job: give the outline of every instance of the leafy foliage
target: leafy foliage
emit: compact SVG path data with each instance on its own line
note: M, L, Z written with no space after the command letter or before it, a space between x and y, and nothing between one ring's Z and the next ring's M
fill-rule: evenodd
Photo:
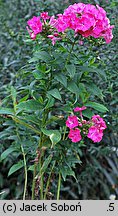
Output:
M0 119L1 123L0 129L1 155L0 161L2 169L0 175L0 186L1 190L6 192L1 195L1 199L22 198L24 182L23 176L25 176L25 167L27 170L29 178L27 192L27 198L31 199L31 188L32 172L34 169L34 162L40 154L45 161L40 169L42 173L46 172L44 183L46 184L47 179L50 177L52 184L49 189L55 197L55 193L57 182L56 177L60 169L62 176L65 181L62 187L62 198L67 199L109 199L110 194L115 193L118 197L117 180L117 166L118 162L117 155L117 133L116 129L117 121L117 96L117 74L116 70L117 66L116 51L116 37L117 29L114 30L114 40L106 49L106 45L97 44L94 41L94 47L92 41L90 48L87 41L78 50L78 45L74 48L71 59L65 64L65 60L68 55L67 49L70 50L70 45L61 44L63 46L48 49L48 44L44 41L44 48L40 42L33 48L33 44L27 37L25 28L26 22L31 16L39 13L38 8L40 7L42 11L47 10L51 13L56 12L60 13L67 4L76 2L70 1L56 1L52 3L52 0L44 1L24 1L20 0L20 4L13 1L6 1L5 3L1 2L0 8L2 21L0 24L1 28L1 50L2 54L0 62L1 74L1 87L0 91L1 95ZM67 114L72 112L73 104L77 105L77 101L89 107L88 109L83 112L85 117L90 118L96 110L103 113L103 115L106 119L108 127L105 138L100 145L91 143L86 140L85 143L74 144L70 143L67 139L60 142L62 133L62 140L66 134L64 126ZM109 16L114 13L113 24L116 22L116 11L117 1L112 1L108 4L101 1L90 1L91 3L99 3L109 11ZM45 135L47 135L43 141L41 152L36 153L37 147L41 141L40 136L41 131ZM50 75L51 71L55 71L52 78ZM49 111L44 114L45 109ZM37 197L39 200L39 195L37 192ZM74 55L77 51L77 56ZM9 11L7 6L9 4ZM26 162L24 159L25 154ZM106 115L104 113L108 111ZM36 183L38 184L38 178Z

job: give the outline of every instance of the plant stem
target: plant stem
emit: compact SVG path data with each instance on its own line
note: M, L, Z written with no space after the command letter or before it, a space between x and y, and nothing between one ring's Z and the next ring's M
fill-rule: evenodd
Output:
M76 41L75 39L73 43L72 41L72 46L70 50L67 58L66 61L65 65L69 62L71 54L73 50L74 46L76 42Z
M21 149L22 151L24 164L25 174L25 182L24 187L23 200L25 200L26 193L27 187L27 167L25 154L23 146L21 144Z
M37 134L41 135L40 134L40 131L36 129L31 125L30 125L22 120L18 118L15 116L8 115L10 116L8 117L11 117L15 122L24 126L27 128L31 129L31 130Z
M46 200L46 198L48 191L49 186L52 173L53 170L56 162L54 160L54 164L53 165L50 173L48 179L45 192L44 196L44 200Z
M61 183L61 173L59 173L58 185L57 192L57 199L58 201L60 197L60 193Z
M35 196L35 189L36 177L35 179L36 175L36 169L37 165L35 161L34 166L33 177L32 190L32 200L34 200Z
M19 134L17 125L15 122L16 126L16 132L18 139L20 143L22 153L23 157L24 166L25 176L24 175L25 180L24 189L23 196L23 200L25 200L27 187L27 166L25 154L23 146L21 143L21 139Z
M40 183L40 199L43 200L43 176L41 171L42 163L42 156L40 156L39 165L39 169Z
M40 199L43 200L43 175L41 171L41 167L42 167L42 161L43 161L44 152L42 152L41 148L42 148L42 141L44 141L42 139L43 138L43 133L41 132L40 141L39 141L39 148L41 152L41 154L39 159L39 177L40 177ZM43 153L43 154L42 154Z
M64 132L62 140L65 140L66 132L66 126L64 126Z

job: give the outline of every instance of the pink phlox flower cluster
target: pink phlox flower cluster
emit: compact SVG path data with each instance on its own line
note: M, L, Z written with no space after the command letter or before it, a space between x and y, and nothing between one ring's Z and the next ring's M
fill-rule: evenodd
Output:
M28 26L27 29L30 35L33 40L36 38L36 35L44 31L46 31L46 26L48 26L48 30L46 33L47 35L49 31L49 34L47 37L51 39L53 44L53 46L58 39L59 41L59 38L54 35L54 37L50 36L51 35L56 31L57 33L61 33L63 35L67 30L71 29L75 32L75 37L79 34L83 36L83 37L87 37L91 36L95 38L103 37L105 39L106 43L110 43L113 37L112 32L113 27L114 29L114 25L110 26L110 22L106 15L106 11L101 7L97 5L95 6L91 4L78 3L74 3L76 4L71 5L66 9L65 9L63 14L57 14L55 19L55 16L51 16L51 18L48 14L48 12L43 12L37 17L35 16L27 22ZM51 34L50 33L51 31L53 33Z
M88 120L83 119L83 116L80 120L76 115L70 115L72 116L68 116L68 118L66 122L66 126L70 129L68 137L73 141L71 142L78 142L82 139L81 132L83 132L84 136L86 136L92 140L94 142L99 142L101 141L103 136L103 132L106 128L107 127L105 121L98 115L96 115L92 116L91 120L87 121ZM78 107L74 108L74 111L77 112L81 112L87 108L84 105L82 108ZM81 129L81 130L78 128L79 126ZM81 117L82 114L79 116Z
M114 26L110 26L110 22L106 15L106 11L101 7L92 5L90 4L76 3L73 5L71 5L65 10L63 15L59 16L57 20L58 22L56 27L59 32L63 32L67 29L72 29L75 31L75 35L77 33L82 35L83 37L87 37L92 36L96 38L103 37L106 41L106 43L110 43L113 37L112 32L112 28L113 30Z
M42 23L40 19L40 17L38 17L34 16L32 19L28 20L28 22L27 23L32 31L32 34L33 32L35 36L36 35L40 33L41 31L42 33Z
M100 128L102 130L106 129L106 124L104 120L103 121L103 117L102 119L99 115L95 115L93 116L92 117L92 121L96 127Z
M89 138L94 142L100 142L102 139L103 135L103 131L100 131L97 127L93 126L92 125L89 129L89 131L87 137Z
M61 14L56 15L58 16L58 20L56 24L56 28L58 32L64 32L69 26L69 18L68 17Z
M74 128L78 126L78 120L77 116L71 115L73 116L68 116L68 118L66 122L66 126L70 128L70 129Z
M79 128L77 128L77 126L82 127L84 123L85 124L86 124L86 120L85 120L82 122L80 122L78 117L75 115L70 115L72 116L68 116L68 118L66 122L66 126L69 127L70 131L68 136L72 141L73 142L78 142L82 139L81 134L81 132ZM82 107L78 107L74 108L74 112L80 112L80 116L82 117L82 111L86 109L86 107L84 106Z
M99 142L101 141L103 136L103 132L106 128L106 124L104 120L99 115L95 115L91 118L93 119L91 120L93 124L89 129L87 137L89 138L94 142Z
M80 141L82 138L80 132L81 131L77 128L73 129L70 129L70 131L68 137L73 141L71 142L75 142L75 143Z

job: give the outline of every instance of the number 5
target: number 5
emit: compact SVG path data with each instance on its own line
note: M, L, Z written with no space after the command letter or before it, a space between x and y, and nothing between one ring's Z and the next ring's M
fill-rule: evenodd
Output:
M114 203L110 203L109 206L109 211L114 211Z

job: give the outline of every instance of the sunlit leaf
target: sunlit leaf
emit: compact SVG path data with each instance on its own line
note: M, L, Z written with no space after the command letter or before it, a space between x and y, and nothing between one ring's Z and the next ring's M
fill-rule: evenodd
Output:
M23 167L24 165L22 161L17 162L19 163L13 165L10 169L8 173L8 176L12 175L14 173Z

